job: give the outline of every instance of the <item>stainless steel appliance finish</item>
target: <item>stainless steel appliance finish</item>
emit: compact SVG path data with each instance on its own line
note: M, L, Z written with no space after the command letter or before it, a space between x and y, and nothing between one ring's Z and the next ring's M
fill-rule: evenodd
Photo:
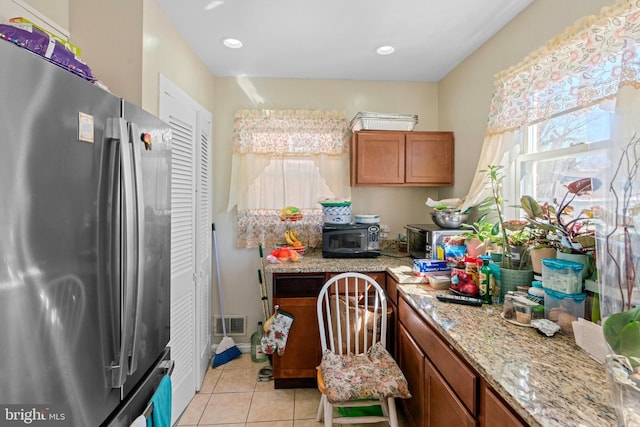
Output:
M380 228L378 224L323 224L323 239L322 250L324 258L370 258L380 256L380 240L379 242Z
M438 244L442 244L442 239L447 236L453 236L462 234L466 229L443 229L436 225L432 224L412 224L406 226L408 250L410 255L415 258L422 259L439 259L436 248Z
M169 336L170 274L170 129L165 123L97 87L19 47L0 40L0 95L3 101L0 107L0 198L0 343L0 407L15 411L46 410L69 426L95 426L107 424L118 414L129 414L120 418L127 426L145 408L131 404L131 398L150 377L159 361L165 358ZM140 134L150 133L154 149L147 151Z

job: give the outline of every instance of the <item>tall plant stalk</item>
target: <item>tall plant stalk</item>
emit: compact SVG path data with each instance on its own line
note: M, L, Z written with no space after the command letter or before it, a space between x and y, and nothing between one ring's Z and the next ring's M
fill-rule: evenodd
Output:
M639 153L640 147L640 139L635 134L624 148L610 183L609 190L614 200L613 227L606 237L605 245L608 258L615 266L614 272L624 310L630 310L632 306L632 299L633 291L636 281L636 271L633 256L633 247L629 228L634 228L631 219L634 185L637 181L640 157ZM614 236L621 226L623 234L624 256L622 261L617 258L614 253L612 241ZM621 172L625 174L621 196L615 185L618 177ZM620 266L623 261L624 266Z
M502 170L503 166L499 165L488 165L488 169L485 171L489 179L492 195L485 199L483 203L483 209L494 209L498 217L498 221L494 227L493 234L496 235L501 234L503 251L502 266L510 269L512 266L512 255L509 243L507 232L503 225L504 221L502 209L503 200L502 191L502 178L503 180Z

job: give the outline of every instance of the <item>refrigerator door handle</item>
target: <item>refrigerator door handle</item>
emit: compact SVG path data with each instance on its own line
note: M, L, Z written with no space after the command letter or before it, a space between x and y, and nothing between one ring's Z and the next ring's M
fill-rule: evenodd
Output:
M119 279L121 291L120 303L121 309L120 315L119 348L115 352L117 359L108 367L111 372L111 388L121 388L127 379L127 362L130 351L132 338L131 328L133 312L135 268L135 263L131 262L131 254L135 252L134 226L135 224L133 191L132 160L130 151L127 124L123 118L112 118L107 129L111 138L118 147L119 155L121 188L120 195L121 220L120 237L120 270L117 275Z
M136 223L135 250L130 259L136 264L136 293L133 318L133 334L129 360L128 373L131 374L135 372L137 368L138 356L138 340L141 335L141 326L142 305L144 293L144 251L143 251L145 239L144 232L144 219L143 178L141 162L141 154L140 143L143 142L140 138L141 135L138 126L134 123L129 123L128 128L129 141L133 157L132 165L133 167L133 187L135 199L135 221Z

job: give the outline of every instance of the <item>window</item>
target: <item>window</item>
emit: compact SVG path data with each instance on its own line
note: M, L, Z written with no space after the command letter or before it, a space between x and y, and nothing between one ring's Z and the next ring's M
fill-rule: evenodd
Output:
M593 178L602 176L603 170L608 167L607 145L610 140L614 113L611 108L604 108L599 104L558 115L550 119L528 126L524 134L521 152L514 162L514 181L518 183L512 190L513 200L518 201L522 195L529 195L540 201L550 201L563 197L566 192L566 185L579 179L589 177ZM589 196L576 198L572 205L576 211L589 208L594 205L601 205L602 201Z
M239 110L235 117L229 209L237 208L237 247L252 248L261 243L267 248L283 242L284 231L288 227L295 227L303 243L316 248L321 241L322 211L318 202L327 199L350 200L349 167L349 134L345 113L301 110ZM280 211L287 206L295 206L301 210L303 218L294 224L280 221Z

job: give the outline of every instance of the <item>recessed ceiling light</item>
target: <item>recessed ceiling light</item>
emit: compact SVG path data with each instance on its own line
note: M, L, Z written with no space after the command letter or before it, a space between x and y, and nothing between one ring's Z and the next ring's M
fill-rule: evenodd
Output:
M239 40L231 38L226 38L222 40L222 42L226 47L234 49L241 48L244 44Z
M218 0L213 0L204 7L204 10L212 10L217 7L222 5L225 2Z
M396 50L394 46L388 45L384 45L377 48L376 48L375 52L380 55L388 55L393 54Z

